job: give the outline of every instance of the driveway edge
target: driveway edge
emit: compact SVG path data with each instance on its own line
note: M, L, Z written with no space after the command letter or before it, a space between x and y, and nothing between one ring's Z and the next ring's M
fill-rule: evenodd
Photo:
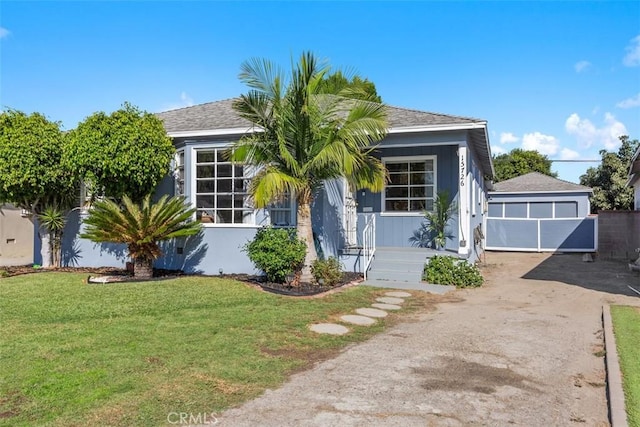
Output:
M628 427L625 406L624 394L622 384L622 377L620 369L618 356L609 304L603 305L603 323L607 380L607 390L610 419L612 427Z

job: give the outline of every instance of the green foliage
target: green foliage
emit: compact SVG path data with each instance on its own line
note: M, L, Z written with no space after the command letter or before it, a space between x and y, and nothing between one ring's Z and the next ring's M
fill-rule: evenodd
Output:
M350 78L350 79L340 71L336 71L325 78L320 82L320 89L321 93L339 94L346 97L379 103L383 102L381 98L378 94L374 83L368 80L356 75Z
M343 274L341 265L337 258L333 257L330 257L324 260L319 259L314 262L311 267L312 274L317 284L318 283L327 286L334 286L339 283L342 279Z
M74 197L77 179L69 169L62 164L62 159L68 147L68 139L60 129L60 124L49 120L41 114L35 113L30 115L14 110L0 112L0 203L8 202L37 214L48 204L64 205L68 199Z
M632 158L639 145L639 140L630 140L628 136L620 136L621 145L617 153L609 152L605 150L600 151L602 162L596 167L590 167L585 174L580 177L580 184L593 188L593 194L591 198L591 212L596 213L600 210L629 210L633 209L633 188L627 186L628 174Z
M426 221L423 222L418 230L414 231L413 236L409 238L409 242L414 246L421 247L427 247L431 245L435 248L444 248L446 244L446 240L452 238L451 232L447 231L448 223L457 213L457 203L449 199L449 192L445 190L437 193L433 211L428 211L424 213Z
M307 258L302 269L302 280L311 281L310 266L317 257L313 240L310 217L310 207L317 191L325 180L345 177L353 188L366 188L380 192L384 187L386 172L382 162L372 155L373 144L386 136L388 125L385 105L341 96L341 88L330 88L322 83L330 71L328 65L323 64L310 52L302 54L298 63L293 65L288 77L271 61L256 59L244 62L239 78L251 89L234 103L234 108L239 115L264 131L243 136L230 150L231 159L236 162L257 166L259 171L250 183L249 190L257 207L264 207L288 194L295 194L298 208L298 235L307 245Z
M551 171L552 163L547 156L541 154L536 151L532 150L513 149L511 152L499 155L493 158L495 173L495 181L497 182L506 180L532 172L538 172L553 177L557 177L557 173Z
M484 280L478 268L475 264L471 264L464 260L459 260L449 256L433 256L425 266L423 275L423 279L429 283L447 285L454 285L459 288L476 287L481 286Z
M123 108L108 115L103 112L98 112L88 117L70 133L70 147L66 161L67 166L81 176L93 194L101 194L118 200L127 195L134 201L138 202L151 193L163 177L168 173L171 160L175 150L163 127L161 120L151 113L142 111L126 102Z
M163 254L157 242L174 238L195 235L201 230L201 223L192 220L195 210L191 208L182 197L173 197L163 196L154 205L151 201L151 196L147 195L140 204L135 204L126 194L122 200L122 206L108 199L96 202L84 222L86 228L81 237L97 242L123 243L127 245L129 253L135 262L134 276L141 278L148 278L151 274L151 263Z
M0 278L4 278L9 276L9 272L3 269L0 269Z
M617 347L620 364L620 369L622 373L623 386L625 398L625 404L629 426L640 426L640 345L640 308L629 306L614 306L611 306L611 313L615 336L615 344Z
M266 227L258 230L253 240L244 246L244 250L254 265L266 274L268 280L277 283L284 283L287 276L292 274L299 270L305 258L306 250L306 244L301 240L297 238L294 230L279 228Z

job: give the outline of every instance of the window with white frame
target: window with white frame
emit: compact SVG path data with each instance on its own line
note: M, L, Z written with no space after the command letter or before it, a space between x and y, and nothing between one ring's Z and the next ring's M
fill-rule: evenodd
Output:
M389 175L389 182L385 187L383 201L383 210L390 213L433 211L436 191L436 156L403 158L397 157L382 158Z
M270 218L271 225L278 227L290 227L295 225L292 197L288 193L275 202L269 205L268 209Z
M183 196L185 193L184 185L185 179L185 169L184 165L185 155L184 150L181 150L176 153L175 160L175 195L179 196Z
M233 164L224 156L225 149L202 149L196 150L195 175L195 185L196 217L204 223L227 224L252 224L254 220L253 209L250 205L247 190L248 179L245 175L246 166Z

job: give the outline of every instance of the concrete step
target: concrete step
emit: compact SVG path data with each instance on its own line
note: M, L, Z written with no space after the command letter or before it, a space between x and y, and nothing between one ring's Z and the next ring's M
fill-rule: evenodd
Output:
M402 282L421 281L422 271L417 272L415 271L408 271L410 272L403 271L389 270L371 269L367 274L367 279L375 280L379 280L394 281Z
M371 269L390 270L405 272L416 271L422 272L423 269L426 262L426 260L407 261L401 260L391 260L383 258L374 258L371 265Z
M436 294L443 294L455 290L455 286L450 286L430 284L418 281L410 282L406 282L382 280L374 280L369 278L361 285L367 286L371 286L383 288L417 290L423 291Z

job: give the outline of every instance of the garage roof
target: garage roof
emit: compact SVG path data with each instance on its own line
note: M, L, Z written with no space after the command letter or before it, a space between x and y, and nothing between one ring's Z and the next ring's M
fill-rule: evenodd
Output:
M499 182L494 184L494 192L499 193L544 193L567 192L584 192L593 193L592 189L588 187L552 177L536 172L532 172L505 181Z

